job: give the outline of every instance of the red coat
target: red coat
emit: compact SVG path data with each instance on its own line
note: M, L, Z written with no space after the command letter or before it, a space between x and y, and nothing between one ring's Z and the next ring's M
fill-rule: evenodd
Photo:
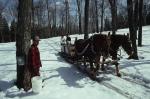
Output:
M28 57L29 55L28 60L29 66L28 64L29 68L30 72L31 72L32 76L40 76L39 69L42 65L41 64L40 55L38 47L36 45L32 44L30 49L29 50Z

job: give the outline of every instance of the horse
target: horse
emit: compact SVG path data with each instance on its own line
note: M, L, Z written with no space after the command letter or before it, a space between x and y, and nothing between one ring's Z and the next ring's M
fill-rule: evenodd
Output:
M79 40L76 39L74 43L75 47L75 56L78 63L78 60L80 60L84 59L83 63L84 61L84 66L86 66L86 58L88 58L90 63L91 64L93 64L92 60L93 58L93 54L91 50L90 49L91 43L90 39L85 40L83 39L77 39ZM90 69L93 70L93 69L92 65L91 66L90 64Z
M114 35L110 35L110 43L111 41L109 48L109 54L112 58L113 61L114 59L114 63L113 63L116 67L116 75L120 77L122 75L119 73L118 62L117 54L119 47L122 47L126 53L127 53L129 57L128 58L132 57L133 53L134 53L133 50L130 39L129 39L128 35L122 35L116 34ZM103 62L102 64L102 68L104 68ZM103 59L104 61L106 60L104 59Z
M113 35L107 34L109 35L100 34L96 34L90 37L90 38L86 40L80 39L75 41L75 47L77 56L81 58L83 55L86 58L88 58L90 63L90 67L91 71L94 70L94 71L95 72L99 70L100 66L100 57L103 56L103 58L101 64L101 69L103 70L105 69L104 66L105 59L109 57L110 56L112 56L112 60L114 60L114 61L113 65L114 64L116 68L116 75L120 77L122 75L119 72L117 56L117 52L120 46L122 46L122 47L129 56L129 58L132 57L133 53L133 52L130 39L129 38L127 35L118 35L120 34ZM93 64L94 63L96 64L96 68L94 69ZM85 63L85 60L84 61Z
M82 39L76 40L75 41L74 45L75 43L76 54L78 58L80 58L84 56L84 64L86 67L86 58L88 58L90 65L90 70L93 72L95 72L100 69L99 68L100 61L99 63L100 57L98 56L108 56L109 52L108 54L109 51L108 48L109 50L108 46L109 48L108 44L109 46L108 41L108 36L106 35L99 35L96 34L92 36L88 39L86 40ZM95 63L96 67L96 68L93 67L93 63Z

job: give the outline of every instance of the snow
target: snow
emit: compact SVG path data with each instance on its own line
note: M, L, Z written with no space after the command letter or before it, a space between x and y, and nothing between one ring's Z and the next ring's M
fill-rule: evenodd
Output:
M43 39L40 41L39 48L41 56L42 66L41 71L40 69L42 79L44 80L43 84L44 86L39 94L33 94L32 89L27 92L26 93L23 89L19 90L14 84L15 79L16 81L16 49L15 42L7 43L1 43L0 46L0 99L84 99L96 99L100 98L107 99L129 99L127 98L134 99L150 99L150 65L149 67L150 61L150 50L149 52L150 46L149 38L150 36L149 32L150 30L150 26L144 26L143 29L143 47L138 47L139 60L127 60L127 54L122 50L122 57L120 61L119 60L120 66L119 66L122 77L120 78L114 75L114 73L103 73L100 75L101 79L100 83L93 81L88 77L84 74L80 72L72 65L68 63L62 58L57 54L60 50L60 37L56 37L47 39ZM128 32L128 29L122 29L117 31L118 34L123 34ZM70 35L74 40L74 37L83 38L83 35ZM109 66L113 68L115 66ZM104 32L107 33L109 32Z

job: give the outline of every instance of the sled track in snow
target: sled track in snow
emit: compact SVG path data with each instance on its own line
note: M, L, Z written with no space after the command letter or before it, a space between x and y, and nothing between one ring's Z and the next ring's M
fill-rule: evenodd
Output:
M123 79L129 82L137 84L142 86L149 90L150 90L150 86L146 85L149 83L150 83L150 81L149 81L145 79L141 80L141 77L134 76L130 74L124 73L126 72L121 72L122 76L120 79ZM113 71L115 71L115 69L111 67L106 67L109 69Z
M116 92L121 95L127 98L128 99L141 99L141 98L135 95L131 94L127 91L125 91L120 88L115 87L114 85L107 82L103 81L103 78L96 78L94 79L88 76L88 73L87 75L91 80L95 81L99 84L104 86L114 91L115 92ZM118 79L120 79L119 76ZM84 73L83 71L82 73ZM114 76L113 74L112 76ZM81 71L82 71L82 70L81 69Z
M129 92L131 91L127 90L124 90L120 88L114 86L113 84L103 81L95 80L101 85L103 85L108 88L120 94L121 95L122 95L129 99L143 99L139 96L135 94L137 93L133 94ZM119 78L117 79L121 79L125 80L125 79L117 77ZM133 82L126 80L128 82L135 83ZM145 90L144 90L144 91L148 92ZM113 74L113 76L114 76L114 75ZM136 84L137 84L137 83L136 82ZM139 84L138 83L138 85L139 85Z
M146 85L149 83L150 83L150 82L146 81L148 80L143 80L141 81L138 77L134 77L130 75L123 72L121 73L125 76L124 77L128 76L126 77L130 77L128 78L122 78L128 81L142 86L145 87L145 88L150 90L150 86Z
M129 93L129 91L125 91L119 88L118 88L111 84L107 82L100 80L102 81L97 80L98 83L103 85L111 89L124 96L130 99L142 99L142 97L137 96L136 93L134 94ZM121 79L133 84L135 84L144 88L144 90L143 88L144 92L148 92L146 93L150 92L150 86L149 86L146 84L148 83L143 81L143 83L138 80L140 79L136 79L136 81L133 77L126 73L122 72L121 71L122 77L118 77L119 78L117 79ZM106 67L108 68L114 71L115 71L115 69L110 67ZM118 76L113 75L115 74L110 74L113 76L117 77Z
M73 62L64 58L64 60L72 65L77 68L82 73L89 77L91 80L96 81L98 84L102 85L114 91L114 92L116 92L121 95L127 98L127 99L140 99L140 97L133 95L128 92L126 92L122 90L121 89L114 86L115 85L110 84L101 80L101 78L95 78L95 79L91 78L91 76L89 76L89 74L84 70L83 69L79 68L79 65L75 64L72 63ZM135 97L133 98L133 97ZM114 75L113 76L114 76ZM119 78L119 77L118 77ZM136 97L136 98L135 98Z
M129 90L124 90L115 86L112 84L108 82L103 81L103 77L102 79L100 78L96 78L94 79L90 77L92 76L89 76L89 75L86 71L81 68L78 67L80 66L76 64L72 64L74 63L70 60L64 58L65 61L69 63L75 67L82 73L89 77L91 80L95 81L101 85L102 85L108 88L121 95L127 98L128 99L143 99L139 96L135 94L137 93L134 94L134 93L131 94ZM148 88L145 86L140 84L140 83L133 81L128 80L123 78L118 77L116 78L121 79L133 84L136 84L145 88L149 90L144 90L144 92L147 91L145 92L150 92L149 88ZM116 75L112 74L109 75L116 77Z
M140 97L137 97L137 96L130 94L129 92L126 92L110 84L105 82L99 82L100 85L104 85L105 87L112 89L114 91L126 97L126 98L129 98L129 99L140 99ZM133 98L134 97L134 98ZM135 98L136 97L136 98Z
M52 47L55 51L59 52L59 50L56 47L55 48L53 44L56 44L53 40L51 40L53 43L50 43L51 42L45 41L50 47ZM58 46L59 44L57 44ZM58 42L57 42L58 43Z

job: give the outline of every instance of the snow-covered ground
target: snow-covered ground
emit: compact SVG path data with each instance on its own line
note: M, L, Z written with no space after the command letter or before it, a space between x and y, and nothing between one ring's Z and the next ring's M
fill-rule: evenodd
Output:
M33 94L31 89L27 94L23 89L20 90L13 84L16 79L16 48L14 42L10 43L1 43L0 46L0 99L84 99L97 99L101 98L106 99L150 99L150 43L149 41L150 37L150 26L143 27L143 47L138 47L139 60L127 60L127 55L122 51L123 58L119 61L120 65L120 70L122 74L121 78L117 77L112 73L104 73L100 75L101 79L100 83L93 81L84 74L78 71L75 67L70 64L65 62L64 59L59 56L58 53L60 50L60 37L51 38L47 39L41 39L39 46L41 57L42 64L41 73L42 79L44 79L44 86L39 94ZM127 33L129 29L121 29L116 33ZM71 35L72 38L77 36L83 39L83 35Z

